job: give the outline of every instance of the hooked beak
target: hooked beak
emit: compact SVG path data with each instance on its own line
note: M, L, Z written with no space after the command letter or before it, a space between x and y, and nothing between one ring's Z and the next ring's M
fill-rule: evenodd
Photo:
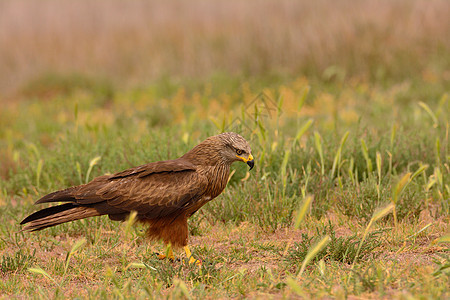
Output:
M243 161L243 162L247 163L250 168L249 170L251 170L254 166L254 159L252 155L250 154L248 158L245 158L241 156L236 155L236 157L237 157Z
M251 170L254 166L254 160L253 159L248 161L247 160L247 165L251 168L248 170Z

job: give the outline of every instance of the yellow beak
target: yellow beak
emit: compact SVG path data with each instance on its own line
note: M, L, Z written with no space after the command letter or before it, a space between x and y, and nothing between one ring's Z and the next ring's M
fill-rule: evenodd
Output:
M248 164L250 168L250 170L253 168L254 164L254 159L251 153L247 158L241 157L243 156L236 155L236 157L240 159L244 162Z
M254 159L252 155L251 153L248 158L245 158L241 156L237 155L235 156L240 159L244 162L247 163L247 162L252 160Z

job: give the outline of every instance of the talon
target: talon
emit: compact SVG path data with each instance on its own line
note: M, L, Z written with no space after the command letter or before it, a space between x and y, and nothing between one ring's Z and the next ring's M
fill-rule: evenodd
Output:
M185 246L184 249L186 253L187 258L189 259L188 262L189 264L193 264L194 263L198 266L200 267L202 263L201 260L195 259L192 255L190 250L188 246Z
M157 255L158 259L163 260L167 258L170 262L179 261L179 259L175 259L174 257L167 256L163 254L159 254Z
M189 264L194 264L194 263L199 267L201 267L202 263L202 261L198 259L196 259L191 256L189 259Z
M162 260L168 258L172 263L175 259L172 249L170 245L168 245L166 249L166 253L164 254L154 253L157 255L158 259Z

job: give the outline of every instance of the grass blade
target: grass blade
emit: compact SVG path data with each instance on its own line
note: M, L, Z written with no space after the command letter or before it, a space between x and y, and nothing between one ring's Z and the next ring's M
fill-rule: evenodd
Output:
M390 153L393 153L394 144L397 128L398 127L394 124L392 127L391 131L390 142Z
M313 196L307 196L302 203L298 211L297 215L295 219L294 228L297 229L298 229L305 216L309 209L313 198L311 197Z
M39 267L32 268L28 268L28 270L29 272L41 275L49 279L55 283L56 284L57 284L54 278L49 275L48 273L38 266Z
M397 203L402 193L410 181L411 177L411 173L406 173L402 178L396 185L394 188L392 196L392 201L395 205Z
M373 224L390 213L394 208L396 206L392 203L391 203L384 207L376 211L375 211L370 221L365 230L356 253L352 266L352 269L357 260L362 246L369 231Z
M303 90L302 94L299 99L298 110L300 112L306 100L307 96L308 95L310 90L310 86L308 86L310 85L306 86Z
M337 167L338 169L337 176L339 176L339 171L341 160L341 156L343 147L348 137L350 132L348 130L341 139L340 144L334 159L330 178L333 178Z
M312 118L311 120L310 118L298 131L294 140L293 145L295 145L297 141L301 140L300 139L304 134L311 126L313 122Z
M419 106L423 108L431 118L433 122L433 126L434 128L438 127L438 122L437 118L433 112L430 108L426 103L420 101L418 104L419 104Z
M131 229L133 225L136 221L137 216L137 212L133 210L129 215L125 223L125 227L124 231L126 235L129 235L131 231Z
M75 242L71 249L67 254L66 256L64 270L64 274L66 274L70 260L73 254L86 243L86 239L84 238L81 239Z
M302 264L300 271L298 275L298 278L300 278L302 274L306 267L313 258L328 244L330 240L330 235L325 235L327 236L323 237L320 241L310 248Z
M382 169L382 160L381 155L377 150L376 155L376 162L377 170L378 180L377 189L378 199L380 199L381 178L382 172L381 167Z
M154 271L158 270L157 269L145 263L141 263L133 262L131 263L130 263L126 266L125 270L127 270L131 268L140 269L149 269Z
M356 185L357 183L357 179L353 171L354 167L354 158L352 157L351 156L348 168L348 176L349 176L351 180L353 185Z
M304 184L302 188L301 186L301 193L303 198L307 197L306 196L307 189L309 181L311 174L311 162L308 162L308 164L305 171L305 169L303 169L303 174L305 179L305 183Z
M290 287L293 292L300 296L302 296L304 297L305 295L302 289L295 279L291 277L288 277L286 280L286 284Z
M283 185L283 194L284 194L287 183L287 164L289 160L290 152L288 149L285 153L282 163L281 168L281 174Z
M81 166L79 162L76 162L76 168L78 176L78 177L80 184L83 184L82 177L82 175Z
M406 238L406 239L410 240L408 239L414 238L420 234L420 233L424 231L429 227L433 225L433 223L430 223L428 224L421 229L415 233Z
M370 159L367 146L364 140L362 139L360 140L361 144L361 147L363 155L366 161L367 172L367 176L371 176L369 175L371 174L373 169L372 165L372 161Z
M100 161L101 157L102 156L97 156L90 160L88 169L86 175L85 183L88 183L89 181L90 174L94 166Z
M441 163L440 162L440 140L438 136L436 139L436 144L435 148L436 152L436 165L439 167Z
M324 159L322 145L321 138L320 134L316 131L315 133L314 131L315 146L320 158L321 172L322 177L324 174Z
M374 212L374 213L370 221L365 230L362 238L360 242L351 267L352 271L358 258L363 244L368 233L373 224L379 220L380 219L387 215L394 209L395 205L391 203L386 206ZM351 276L352 275L350 275L347 282L350 282Z
M39 159L37 166L36 173L36 187L39 188L40 184L40 179L43 167L43 163L44 163L43 159Z
M415 173L411 176L410 181L414 180L415 178L421 174L426 170L428 169L429 165L425 164L427 165L424 165L420 166L418 170L417 169Z
M396 185L394 188L391 200L393 205L393 209L394 223L395 228L398 228L398 224L396 211L396 207L395 207L402 193L407 185L410 181L410 179L411 173L406 173L403 177Z

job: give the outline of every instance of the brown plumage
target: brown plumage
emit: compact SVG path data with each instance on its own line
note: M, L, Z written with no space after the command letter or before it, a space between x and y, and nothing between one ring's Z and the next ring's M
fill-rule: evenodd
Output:
M133 168L111 175L106 175L98 177L86 184L69 188L51 193L38 200L36 204L51 202L68 202L64 204L43 209L34 213L23 220L20 224L28 224L22 229L28 231L34 231L64 223L89 217L98 216L107 214L111 220L125 220L131 211L136 211L138 220L149 224L148 236L153 239L159 239L178 247L187 245L188 236L187 219L206 203L221 194L227 184L231 164L236 161L246 162L252 168L254 163L250 147L246 140L238 134L229 132L210 137L178 159L151 163Z

